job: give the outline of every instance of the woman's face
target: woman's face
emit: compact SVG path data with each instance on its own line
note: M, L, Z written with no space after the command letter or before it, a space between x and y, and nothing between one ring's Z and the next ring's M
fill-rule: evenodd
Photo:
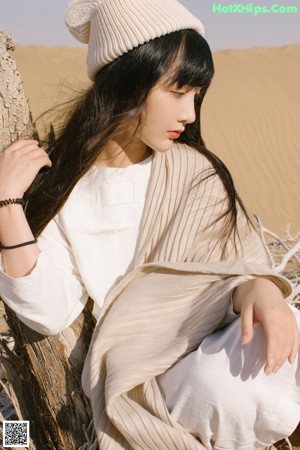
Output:
M171 148L173 141L177 139L184 130L186 125L195 121L195 98L200 92L200 88L193 88L186 86L179 89L175 86L167 86L163 83L159 83L150 91L141 115L141 122L137 130L136 137L145 145L158 152L166 152Z

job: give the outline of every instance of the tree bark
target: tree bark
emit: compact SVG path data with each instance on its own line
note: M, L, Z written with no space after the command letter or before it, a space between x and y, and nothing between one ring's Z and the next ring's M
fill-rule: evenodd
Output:
M13 141L21 137L32 137L34 133L28 103L24 93L22 80L16 66L15 61L8 51L15 49L15 44L10 33L0 30L0 151L7 147Z
M91 421L91 412L89 404L81 388L81 373L85 356L87 352L94 324L88 309L84 311L73 325L61 333L55 336L45 337L33 331L23 324L12 311L7 308L7 321L16 343L15 350L11 351L6 347L6 357L2 358L2 363L10 385L13 391L13 402L18 412L18 418L30 421L31 450L71 450L76 449L86 441L85 430Z
M17 420L30 420L30 450L74 450L81 446L86 440L85 430L91 421L90 405L81 388L81 372L94 326L94 320L88 307L84 311L73 325L59 335L48 337L43 336L30 329L19 320L14 312L2 304L0 300L0 370L7 381L7 386L15 411ZM34 137L34 132L29 107L24 93L22 81L14 60L7 50L14 50L14 43L9 33L0 30L0 152L16 139ZM6 339L9 334L14 338L15 346L12 351L7 344Z

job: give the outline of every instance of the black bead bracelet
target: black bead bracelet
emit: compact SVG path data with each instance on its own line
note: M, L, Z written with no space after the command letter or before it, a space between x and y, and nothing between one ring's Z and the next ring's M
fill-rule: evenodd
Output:
M3 207L14 204L19 204L23 206L25 205L25 201L21 198L14 198L10 199L0 200L0 207Z

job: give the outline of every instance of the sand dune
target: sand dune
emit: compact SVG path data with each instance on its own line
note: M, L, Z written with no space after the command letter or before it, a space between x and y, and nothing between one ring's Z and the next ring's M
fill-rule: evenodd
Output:
M296 233L300 228L300 93L299 85L300 75L300 44L296 44L277 48L258 48L243 50L233 50L214 52L216 75L203 107L203 134L208 148L215 152L227 165L231 171L239 192L246 205L250 215L254 212L258 213L266 226L281 234L288 223L291 223L291 232ZM38 116L41 112L68 98L74 88L82 89L89 84L85 72L85 50L65 47L50 48L38 46L23 47L19 46L14 52L34 117Z
M261 217L265 225L280 233L287 223L291 223L293 232L300 230L300 91L299 87L300 73L300 44L278 48L261 48L219 52L214 54L216 65L216 77L205 104L203 130L207 146L220 156L230 168L239 191L250 212L257 212Z

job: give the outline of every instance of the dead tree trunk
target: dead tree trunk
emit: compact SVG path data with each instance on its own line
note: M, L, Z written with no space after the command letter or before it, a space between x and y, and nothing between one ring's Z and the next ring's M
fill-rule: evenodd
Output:
M0 30L0 151L9 145L13 141L21 136L25 138L33 136L33 130L29 108L23 89L22 81L14 60L8 51L15 49L15 44L10 34Z
M81 373L85 356L88 348L94 326L94 321L88 308L73 325L59 335L46 338L26 327L8 307L4 307L0 299L0 372L2 367L2 376L7 382L6 387L10 390L10 394L17 418L30 421L31 450L75 450L86 441L85 431L91 419L91 413L89 404L81 388ZM14 60L8 52L14 48L14 44L9 33L0 30L0 151L7 147L11 142L20 137L33 137L33 129L29 108L23 89L23 85ZM13 351L7 346L5 338L10 333L16 343Z
M88 347L93 326L93 322L87 309L72 326L58 335L46 338L36 333L20 322L12 311L7 311L8 324L16 341L16 347L12 353L6 346L6 357L2 361L6 375L13 392L13 402L17 407L19 417L25 420L30 420L30 431L32 442L30 449L35 450L71 450L76 449L86 441L84 432L91 419L91 414L89 404L82 391L80 380L83 363Z

